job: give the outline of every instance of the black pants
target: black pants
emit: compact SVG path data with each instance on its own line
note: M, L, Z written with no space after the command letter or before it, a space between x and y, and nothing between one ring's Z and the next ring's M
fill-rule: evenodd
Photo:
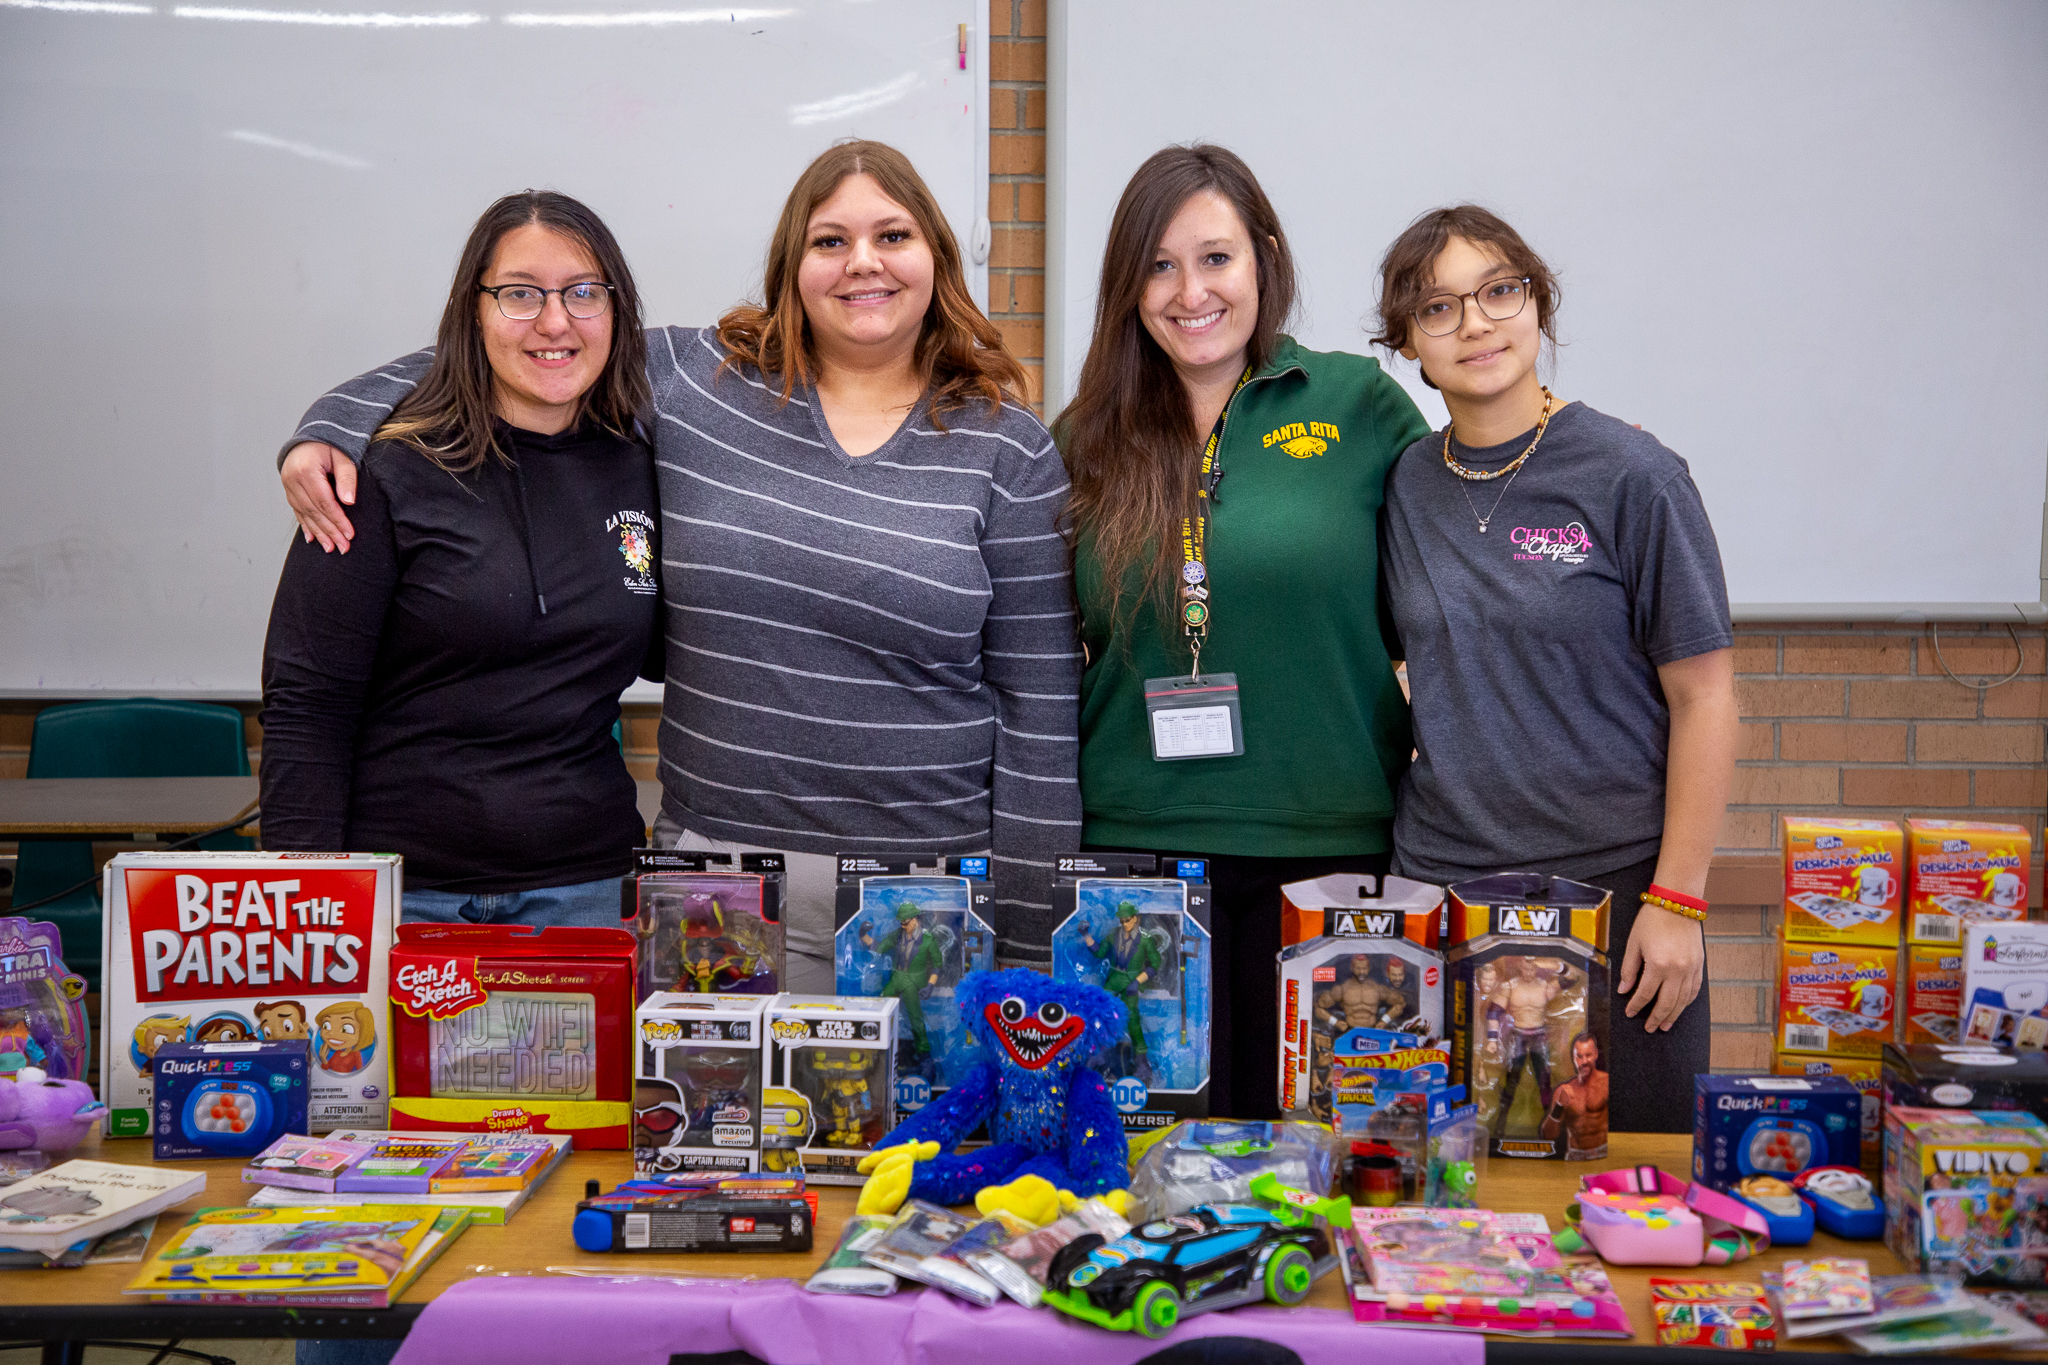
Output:
M1280 949L1280 888L1285 884L1339 872L1384 877L1390 860L1389 853L1300 858L1279 858L1201 854L1194 849L1162 850L1162 857L1207 856L1212 893L1212 987L1210 1115L1246 1119L1277 1119L1279 1082L1278 957Z

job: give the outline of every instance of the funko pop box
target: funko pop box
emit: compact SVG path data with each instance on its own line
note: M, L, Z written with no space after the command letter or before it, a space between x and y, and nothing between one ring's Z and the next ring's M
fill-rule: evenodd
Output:
M807 1181L818 1184L859 1185L865 1181L856 1166L897 1123L893 1101L900 1003L895 997L872 998L784 994L775 997L767 1006L769 1087L794 1091L808 1102L812 1133L797 1153Z
M1284 1117L1332 1122L1330 1091L1335 1039L1353 1029L1387 1030L1417 1035L1429 1046L1444 1041L1442 925L1444 894L1440 888L1401 878L1337 874L1282 886L1282 949L1279 955L1279 1104Z
M759 1171L765 1064L765 1000L758 996L658 992L641 1002L636 1012L636 1065L634 1099L634 1173L639 1177L676 1173L749 1174Z
M163 1045L154 1057L154 1159L253 1157L287 1134L306 1132L310 1040L293 1041Z
M1750 1176L1767 1175L1788 1181L1806 1169L1822 1165L1861 1166L1864 1096L1850 1080L1833 1076L1731 1076L1702 1074L1695 1077L1694 1180L1723 1193Z
M1913 944L1958 946L1969 923L2022 921L2028 917L2031 838L2029 830L2017 824L1916 818L1906 821L1906 851L1908 876L1907 939Z
M1896 821L1787 816L1783 820L1784 875L1783 932L1788 941L1897 947L1900 940L1900 920L1904 889L1904 834Z
M782 989L786 964L782 907L786 861L781 853L742 853L735 871L726 857L709 851L640 849L635 850L635 871L622 882L622 920L639 940L638 998L644 1000L655 991L772 996Z
M1158 858L1151 854L1098 852L1060 855L1055 861L1052 895L1054 920L1052 976L1057 983L1098 985L1125 1004L1127 1019L1125 1038L1092 1063L1105 1079L1127 1136L1135 1136L1208 1115L1211 1066L1212 973L1211 906L1207 861L1199 858Z
M101 1092L109 1107L108 1136L148 1136L153 1130L152 1058L163 1043L311 1040L307 1127L311 1132L387 1126L389 1095L388 964L401 897L402 863L397 855L234 852L120 853L105 867L104 890Z
M391 1126L430 1132L524 1132L571 1136L578 1150L628 1148L631 1144L632 1021L637 970L636 938L624 929L552 926L405 924L390 959L392 1022L396 1045Z
M965 1078L982 1059L981 1050L961 1016L954 993L962 976L971 971L994 969L996 936L991 926L990 860L985 855L922 860L888 855L844 854L839 855L834 915L835 988L841 996L890 997L899 1002L894 1098L898 1116L906 1116Z
M1506 873L1455 884L1447 889L1448 974L1450 979L1451 1083L1465 1086L1494 1157L1595 1160L1605 1156L1611 986L1606 948L1611 894L1587 883L1526 873Z

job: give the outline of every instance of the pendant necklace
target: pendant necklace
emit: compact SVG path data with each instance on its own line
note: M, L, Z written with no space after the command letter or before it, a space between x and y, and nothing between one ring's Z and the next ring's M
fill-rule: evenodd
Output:
M1520 469L1533 453L1542 439L1551 416L1554 399L1550 390L1546 386L1542 391L1545 399L1533 438L1528 447L1510 463L1497 470L1483 471L1469 469L1455 460L1451 452L1451 429L1447 426L1444 439L1443 456L1445 466L1459 478L1461 490L1476 520L1480 533L1485 534ZM1464 483L1492 481L1503 476L1508 480L1493 506L1485 516L1480 516Z

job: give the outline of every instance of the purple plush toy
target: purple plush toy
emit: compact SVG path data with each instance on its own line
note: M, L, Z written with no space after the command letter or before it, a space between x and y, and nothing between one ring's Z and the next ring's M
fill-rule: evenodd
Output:
M92 1127L107 1112L107 1106L97 1100L90 1085L78 1080L50 1080L42 1070L29 1066L0 1081L0 1150L32 1148L47 1152L68 1150L82 1141Z

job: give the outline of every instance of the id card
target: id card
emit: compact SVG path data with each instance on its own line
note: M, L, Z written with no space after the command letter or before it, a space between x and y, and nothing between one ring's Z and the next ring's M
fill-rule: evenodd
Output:
M1200 676L1151 679L1145 681L1145 701L1154 759L1164 761L1241 755L1245 752L1237 681L1233 673L1219 673Z

